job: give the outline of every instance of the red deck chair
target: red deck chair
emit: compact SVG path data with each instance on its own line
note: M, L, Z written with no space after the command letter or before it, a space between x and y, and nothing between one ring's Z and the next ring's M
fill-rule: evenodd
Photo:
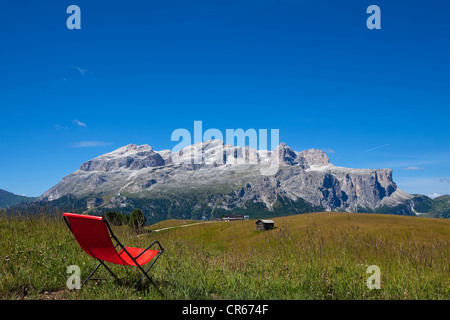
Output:
M136 266L144 273L136 284L137 286L146 276L156 288L160 291L148 274L149 271L153 266L164 250L158 241L154 241L150 246L145 249L129 247L124 247L113 233L107 220L98 216L93 216L70 213L64 213L64 219L75 238L84 251L99 261L99 265L96 267L82 284L83 285L88 281L102 264L117 280L117 276L106 266L105 261L115 264L130 266ZM145 265L152 260L154 260L145 272L142 266ZM158 244L160 250L149 250L154 244ZM116 248L118 245L122 249L118 252ZM112 239L117 243L113 245Z

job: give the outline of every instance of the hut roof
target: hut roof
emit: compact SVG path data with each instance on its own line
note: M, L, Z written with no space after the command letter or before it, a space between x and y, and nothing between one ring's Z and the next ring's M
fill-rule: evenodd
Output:
M256 221L256 223L260 222L265 223L274 223L274 221L272 220L260 220Z

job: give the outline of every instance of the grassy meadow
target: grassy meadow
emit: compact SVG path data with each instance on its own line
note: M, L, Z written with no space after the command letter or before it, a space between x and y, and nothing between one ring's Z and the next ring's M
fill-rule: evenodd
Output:
M83 280L98 263L82 250L60 217L37 216L33 217L10 217L0 214L0 299L246 299L443 299L448 300L450 296L450 265L449 260L450 220L374 214L328 213L305 214L275 218L275 229L268 231L256 231L255 220L208 223L179 227L196 221L165 221L148 228L152 230L176 226L170 229L138 235L127 226L113 227L116 235L125 246L147 247L153 240L159 240L166 250L154 267L151 275L164 294L160 295L148 281L138 288L133 285L140 275L137 268L118 266L107 263L121 280L116 282L102 266L94 277L104 279L90 281L79 290L69 290L66 286L68 265L79 265ZM366 279L371 275L365 272L369 265L377 265L381 271L381 289L367 289Z

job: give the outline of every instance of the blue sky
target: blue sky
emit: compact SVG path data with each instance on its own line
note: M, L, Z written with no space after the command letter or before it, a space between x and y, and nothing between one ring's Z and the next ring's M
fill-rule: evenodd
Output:
M19 1L3 2L0 14L0 188L19 194L38 196L88 160L130 143L151 145L156 150L173 148L178 142L171 141L171 132L178 128L193 130L194 121L203 121L203 129L280 129L280 139L297 151L313 148L326 149L334 165L359 168L393 168L395 183L408 193L450 194L449 108L450 104L450 4L446 1L363 1L264 0L144 1ZM66 8L73 3L81 7L81 30L68 30ZM366 8L372 4L381 7L381 30L368 30Z

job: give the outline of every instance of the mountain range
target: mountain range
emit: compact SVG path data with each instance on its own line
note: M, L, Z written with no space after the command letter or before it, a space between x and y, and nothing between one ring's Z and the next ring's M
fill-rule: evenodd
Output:
M12 207L13 206L24 203L28 203L33 201L37 198L32 197L28 197L20 195L17 195L13 193L0 189L0 208Z
M211 140L191 145L176 152L169 150L156 151L151 146L130 144L81 164L79 169L65 177L56 185L44 193L37 201L43 203L52 203L95 214L113 210L127 212L140 207L150 221L158 221L170 218L195 219L213 219L225 214L244 214L254 217L268 217L316 211L334 211L386 213L408 215L437 214L433 206L434 200L424 200L423 196L411 195L401 190L392 180L392 169L355 169L332 165L327 154L321 150L311 149L297 152L283 142L271 152L226 144L220 140ZM448 216L448 201L444 202L440 216Z

